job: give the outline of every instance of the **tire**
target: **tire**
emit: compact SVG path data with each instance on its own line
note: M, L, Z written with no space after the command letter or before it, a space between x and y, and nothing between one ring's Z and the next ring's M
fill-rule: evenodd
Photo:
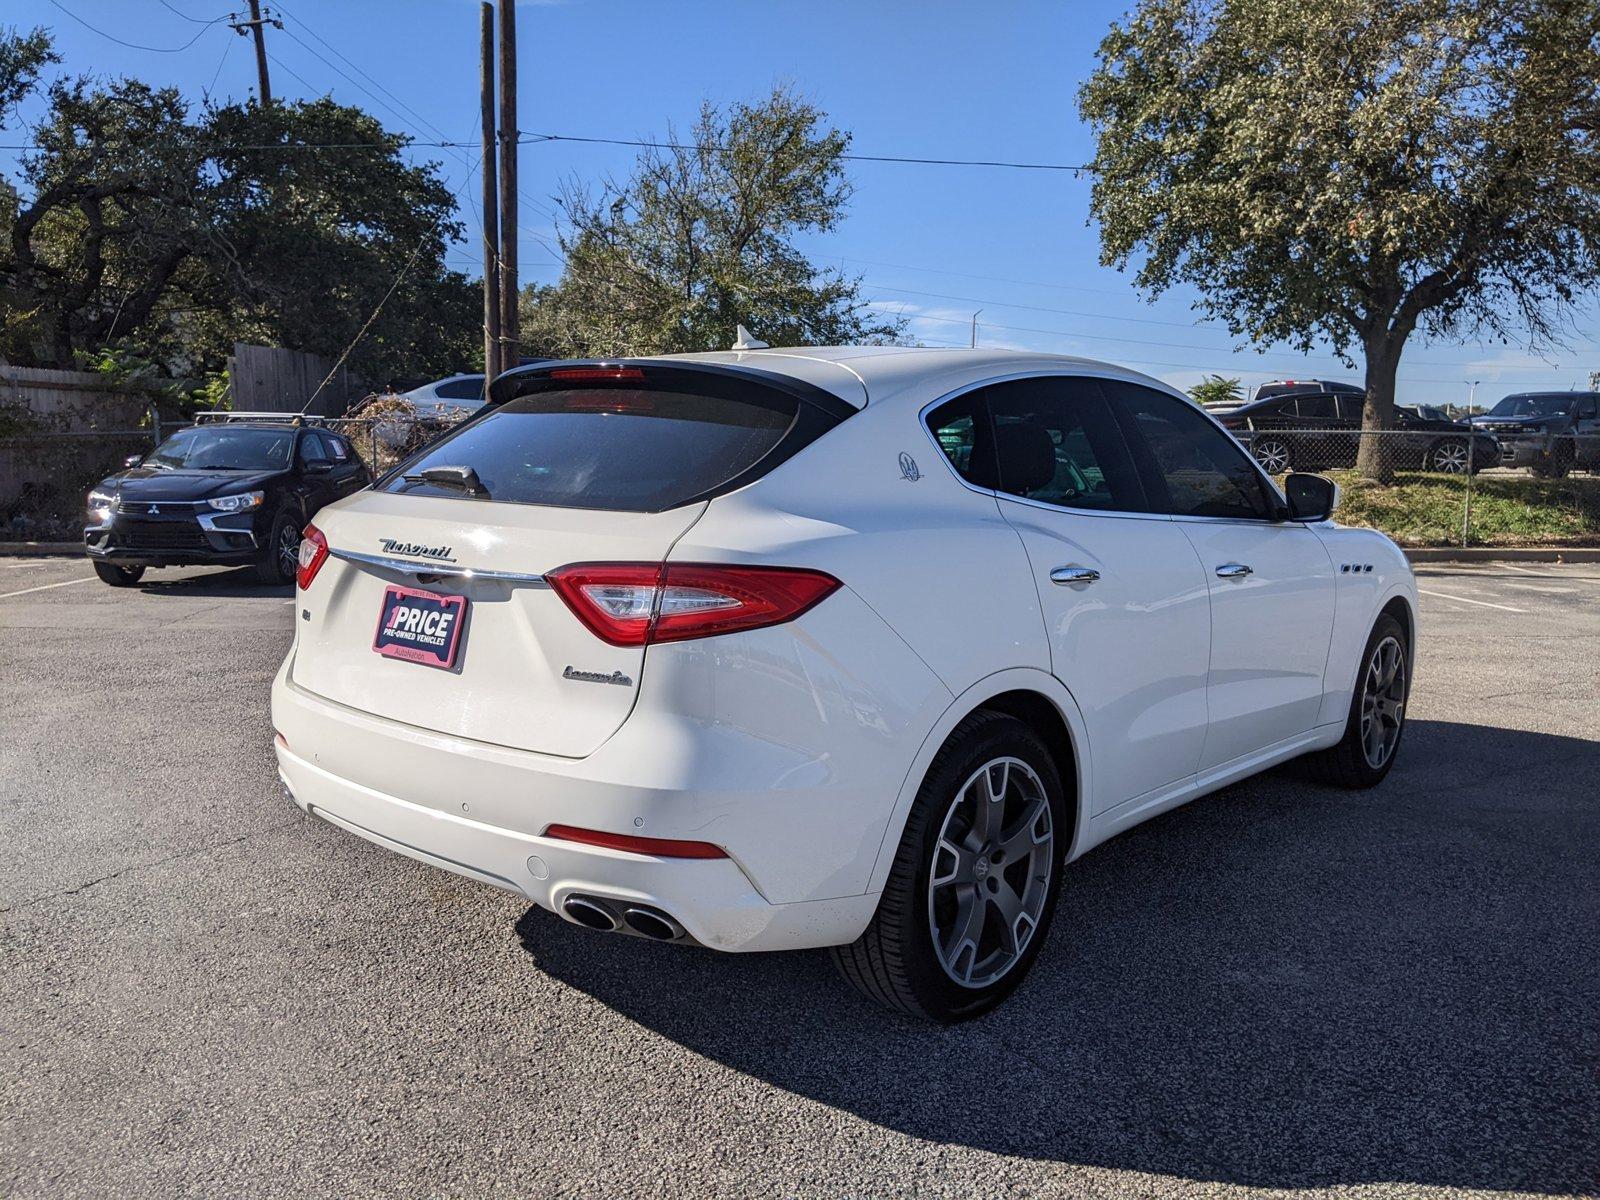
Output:
M273 522L264 556L254 564L253 569L256 579L261 583L278 586L294 582L297 574L301 526L290 512L281 510Z
M1559 442L1553 449L1550 458L1542 463L1536 463L1533 468L1533 473L1538 477L1554 479L1565 478L1572 470L1575 460L1575 444L1570 441Z
M1423 465L1425 470L1441 473L1452 474L1476 473L1477 468L1472 465L1472 451L1467 442L1455 439L1446 439L1434 444L1429 450Z
M1268 474L1277 475L1283 474L1293 469L1293 455L1289 445L1284 439L1274 436L1253 439L1250 446L1250 453Z
M1386 613L1379 616L1362 653L1344 735L1336 746L1308 755L1303 761L1311 778L1319 782L1350 789L1372 788L1385 778L1397 757L1404 730L1404 711L1409 695L1412 662L1410 648L1404 629L1394 617ZM1367 735L1371 727L1365 725L1369 696L1375 682L1383 695L1372 717L1381 726L1389 724L1384 712L1392 717L1392 732L1381 756L1375 763ZM1397 657L1398 687L1384 687L1381 676L1375 681L1372 674L1380 652L1392 643L1396 649Z
M137 585L147 568L140 566L122 566L112 563L96 561L92 564L96 575L105 583L114 587L131 587Z
M968 717L954 730L930 766L911 809L885 889L870 925L854 943L832 949L833 960L846 980L866 996L892 1010L942 1025L972 1018L996 1006L1022 982L1045 941L1056 904L1064 850L1072 835L1059 774L1047 746L1028 725L1003 713L980 711ZM998 810L988 797L1000 791Z

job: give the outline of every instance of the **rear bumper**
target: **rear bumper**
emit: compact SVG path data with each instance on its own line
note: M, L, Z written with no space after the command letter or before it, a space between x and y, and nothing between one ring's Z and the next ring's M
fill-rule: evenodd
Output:
M565 899L575 894L658 908L680 921L690 938L709 948L727 951L789 950L849 943L861 934L877 906L876 892L772 903L742 863L741 843L757 854L774 849L717 822L703 829L707 795L629 784L611 775L612 768L643 760L638 755L570 760L494 747L382 720L312 696L288 680L287 664L273 685L273 723L289 744L275 743L280 774L298 807L350 832L407 856L520 894L560 916ZM704 860L662 858L547 838L540 832L554 822L659 837L712 839L727 847L731 858ZM788 839L777 847L797 861L831 854L821 830L811 846Z
M508 830L421 806L365 788L326 772L277 745L280 773L296 804L306 812L397 853L523 895L533 903L560 915L565 900L572 895L597 896L621 905L644 904L664 911L679 920L689 937L707 947L727 951L793 950L847 943L859 936L876 907L877 895L783 904L768 904L733 860L672 860L586 846Z

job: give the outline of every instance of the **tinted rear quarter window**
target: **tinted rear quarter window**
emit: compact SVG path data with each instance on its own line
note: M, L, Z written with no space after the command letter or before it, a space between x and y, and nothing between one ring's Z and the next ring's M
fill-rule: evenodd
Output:
M502 403L428 449L385 483L386 492L465 498L463 489L420 478L427 468L437 466L471 467L491 501L618 511L662 511L713 494L769 458L795 426L804 406L794 397L760 385L720 382L704 389L688 384L577 387L535 391Z
M1262 519L1269 518L1274 509L1257 470L1236 442L1190 404L1139 385L1117 381L1105 381L1106 392L1121 412L1123 426L1143 471L1146 485L1158 510L1178 515Z

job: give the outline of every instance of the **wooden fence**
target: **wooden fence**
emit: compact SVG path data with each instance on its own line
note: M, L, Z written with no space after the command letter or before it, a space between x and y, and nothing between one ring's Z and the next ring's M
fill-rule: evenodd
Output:
M342 366L318 395L317 390L332 369L333 363L322 356L293 350L236 343L228 365L234 411L271 412L307 412L314 415L340 416L359 393L360 383ZM306 407L314 394L317 400Z
M0 404L19 408L30 424L57 430L124 429L139 425L153 400L149 393L108 380L105 376L91 372L0 365Z

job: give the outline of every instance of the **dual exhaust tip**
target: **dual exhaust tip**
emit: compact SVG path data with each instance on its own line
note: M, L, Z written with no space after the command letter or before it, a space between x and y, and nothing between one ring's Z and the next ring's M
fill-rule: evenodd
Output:
M593 897L576 894L567 898L562 905L563 914L573 922L598 931L633 933L653 940L667 942L682 940L686 937L686 930L674 917L654 907L639 904L619 905Z

